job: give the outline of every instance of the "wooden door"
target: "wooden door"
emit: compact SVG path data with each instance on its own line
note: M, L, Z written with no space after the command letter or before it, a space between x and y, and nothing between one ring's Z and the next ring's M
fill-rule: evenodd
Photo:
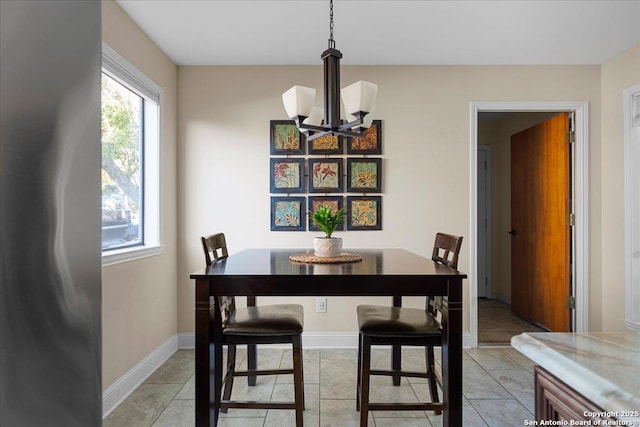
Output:
M561 113L546 121L516 134L511 137L511 255L511 305L513 313L555 332L569 331L571 313L568 304L571 286L570 279L570 170L569 113Z

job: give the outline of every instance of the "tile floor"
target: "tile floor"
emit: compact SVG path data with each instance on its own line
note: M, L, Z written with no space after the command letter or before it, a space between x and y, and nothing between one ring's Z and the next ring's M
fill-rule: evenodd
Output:
M511 347L489 348L465 349L463 363L464 427L483 426L523 426L525 420L532 420L534 408L533 381L533 363ZM104 427L194 427L194 350L179 350L141 385L104 420ZM355 390L357 359L355 349L304 349L305 390L306 408L304 415L305 426L358 426L359 414L355 409ZM222 413L220 427L284 426L294 426L294 412L287 410L258 410L230 409L227 415ZM259 377L256 387L248 387L245 380L239 379L234 383L233 398L254 399L292 400L293 392L292 375L274 377ZM414 401L429 398L424 379L404 378L400 387L393 387L390 377L372 377L372 400ZM433 412L378 411L370 413L369 425L377 427L442 426L442 416L434 416ZM259 367L268 368L291 366L291 350L259 348ZM407 369L424 369L424 350L403 348L403 367ZM390 351L381 348L374 350L371 367L386 368L390 363ZM239 351L238 363L245 364L245 351Z
M545 332L545 330L532 323L518 317L511 313L510 305L496 299L478 298L478 340L479 344L497 345L509 345L512 336L521 334L523 332Z

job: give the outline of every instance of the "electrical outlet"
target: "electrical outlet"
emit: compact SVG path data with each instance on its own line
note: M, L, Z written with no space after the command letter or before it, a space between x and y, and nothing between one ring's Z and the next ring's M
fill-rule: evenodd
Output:
M326 313L327 311L327 301L326 297L320 297L322 298L317 298L316 303L316 312L321 313Z

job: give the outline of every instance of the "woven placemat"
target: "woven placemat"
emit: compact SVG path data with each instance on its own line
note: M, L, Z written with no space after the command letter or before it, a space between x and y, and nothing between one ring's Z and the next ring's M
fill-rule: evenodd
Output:
M358 262L362 261L362 256L358 254L352 253L343 253L337 257L320 257L316 256L312 253L301 253L297 254L290 255L289 259L294 262L305 263L327 264L342 263L351 263Z

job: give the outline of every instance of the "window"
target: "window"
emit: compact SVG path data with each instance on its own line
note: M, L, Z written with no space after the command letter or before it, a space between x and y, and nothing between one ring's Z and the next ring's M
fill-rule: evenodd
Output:
M144 99L103 72L101 90L102 104L102 249L107 250L144 245L144 204L142 188L144 181L142 173L144 165L143 151Z
M159 218L159 125L161 88L108 46L103 44L102 64L103 68L101 88L102 106L102 243L103 266L160 253Z

